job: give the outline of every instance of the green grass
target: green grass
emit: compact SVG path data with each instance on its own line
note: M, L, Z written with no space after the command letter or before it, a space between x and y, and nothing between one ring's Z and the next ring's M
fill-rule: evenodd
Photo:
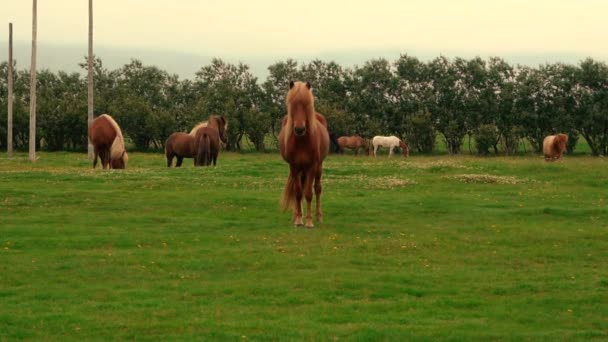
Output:
M183 169L167 169L160 154L131 153L128 171L94 171L83 153L42 153L35 164L29 163L23 153L14 158L0 157L0 340L358 340L608 340L608 162L601 158L566 156L563 162L545 164L539 156L478 158L470 156L449 156L377 158L330 155L325 163L324 198L325 223L312 230L292 228L289 213L280 212L278 202L288 168L277 154L221 154L216 168L194 168L188 159Z

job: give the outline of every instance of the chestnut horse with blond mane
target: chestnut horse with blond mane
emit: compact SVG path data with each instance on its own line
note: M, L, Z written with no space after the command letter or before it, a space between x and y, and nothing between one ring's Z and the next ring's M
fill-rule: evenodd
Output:
M215 167L217 161L217 157L221 146L221 142L227 143L226 128L227 130L227 122L223 116L214 115L209 117L208 123L206 127L202 127L196 131L194 140L196 145L195 166L209 166L212 162Z
M198 150L195 137L198 130L208 126L209 120L206 121L200 122L193 127L190 133L178 132L171 134L165 142L165 154L167 161L167 167L171 167L174 158L177 158L176 167L181 167L184 158L193 158L196 166L196 157ZM222 118L224 123L223 131L227 131L227 121L221 116L213 115L209 118L216 117Z
M322 188L321 181L323 161L329 152L329 137L326 120L323 116L315 111L313 96L310 83L296 82L290 81L289 90L286 97L287 107L287 113L282 122L282 126L279 136L279 145L281 156L289 165L289 176L283 192L281 204L284 210L293 207L293 224L297 226L303 225L301 200L304 195L307 203L306 220L305 227L313 228L312 212L313 184L316 197L316 218L318 223L322 223L321 196Z
M562 158L563 154L566 150L568 139L568 135L564 134L558 134L556 135L551 135L544 138L543 143L543 152L545 161L556 161Z
M369 153L368 143L367 140L359 136L342 136L337 139L337 142L340 148L340 152L343 153L345 148L353 149L356 155L358 155L359 149L363 149L368 155Z
M94 148L94 154L93 169L97 164L98 156L101 161L103 169L106 169L108 166L113 169L125 169L128 161L128 155L125 148L124 139L120 128L114 119L109 114L103 114L94 119L88 129L90 141Z

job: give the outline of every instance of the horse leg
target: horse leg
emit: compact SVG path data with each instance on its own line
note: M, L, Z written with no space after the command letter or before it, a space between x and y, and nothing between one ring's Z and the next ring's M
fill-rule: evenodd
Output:
M313 228L314 226L312 219L312 207L313 191L312 186L313 188L313 181L316 177L315 172L316 167L312 167L307 174L304 186L305 196L307 204L306 217L306 222L305 227L309 228Z
M389 156L390 158L393 154L394 146L390 146L389 149Z
M176 161L176 167L181 167L183 162L184 157L182 156L177 156Z
M107 169L108 167L110 156L110 151L104 148L102 149L100 149L99 154L103 169Z
M315 175L314 185L315 189L316 205L316 218L318 223L321 224L322 222L322 216L323 218L321 207L321 197L322 187L321 182L322 170L322 166L320 166L317 173Z
M305 176L303 173L297 172L292 173L295 175L294 182L296 196L296 200L294 206L294 216L293 214L294 221L294 225L299 226L303 226L302 215L302 209L301 202L303 195L302 187Z
M375 158L377 154L378 146L376 145L374 145L374 156Z
M166 155L167 163L167 167L171 167L173 162L174 154L169 152L168 151Z
M95 170L98 161L99 151L97 147L95 147L94 150L94 156L93 167Z

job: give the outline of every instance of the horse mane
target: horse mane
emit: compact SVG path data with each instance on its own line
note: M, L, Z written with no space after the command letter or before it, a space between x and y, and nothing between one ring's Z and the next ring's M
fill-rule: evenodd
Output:
M114 130L116 134L116 136L111 146L110 151L110 155L112 159L116 159L124 157L128 159L126 152L123 135L121 130L119 126L116 122L109 114L103 114L99 117L104 117L110 123Z
M288 142L292 134L293 120L292 113L294 105L298 104L302 104L306 112L308 126L307 128L312 135L316 132L317 118L316 112L314 108L314 97L312 93L310 83L296 82L291 81L289 90L286 97L287 111L288 111L285 124L288 128L285 132L285 143Z
M199 129L203 127L207 127L208 123L208 121L204 121L197 123L192 129L189 134L192 136L195 136L197 131Z
M568 136L565 134L558 134L554 136L553 144L555 149L557 149L557 153L563 153L566 148L568 140Z

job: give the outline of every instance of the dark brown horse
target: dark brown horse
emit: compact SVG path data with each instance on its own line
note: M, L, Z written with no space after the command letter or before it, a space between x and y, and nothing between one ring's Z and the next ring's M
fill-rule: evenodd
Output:
M184 158L195 158L198 151L198 147L195 138L196 133L200 128L207 127L209 121L205 121L199 123L193 127L190 133L176 132L169 136L165 143L165 154L167 161L167 166L171 167L173 162L173 158L177 158L176 167L181 167ZM224 127L224 132L227 128L227 123ZM210 117L218 117L217 115L213 115ZM223 119L220 115L219 117Z
M98 156L101 161L103 169L106 169L108 166L113 169L125 169L128 161L128 155L125 148L124 139L120 127L110 115L103 114L95 118L89 127L88 131L91 143L94 148L94 157L93 168L96 168Z
M197 130L195 137L196 147L195 166L209 166L212 161L214 166L216 165L218 153L221 147L220 141L226 143L227 141L226 133L227 123L223 116L209 116L208 125Z
M289 164L289 175L281 201L283 209L293 208L293 224L300 227L303 223L301 202L303 195L306 199L307 206L305 227L313 228L312 213L313 182L316 198L316 216L317 222L322 223L321 199L322 185L321 187L322 163L329 151L329 137L326 120L323 116L315 111L313 96L310 83L290 82L289 89L286 98L288 112L282 123L282 128L279 135L279 146L282 158Z
M354 149L355 155L359 155L358 154L359 149L363 149L369 156L369 151L368 144L367 140L359 136L342 136L337 139L337 141L341 151L339 152L343 153L345 148Z

